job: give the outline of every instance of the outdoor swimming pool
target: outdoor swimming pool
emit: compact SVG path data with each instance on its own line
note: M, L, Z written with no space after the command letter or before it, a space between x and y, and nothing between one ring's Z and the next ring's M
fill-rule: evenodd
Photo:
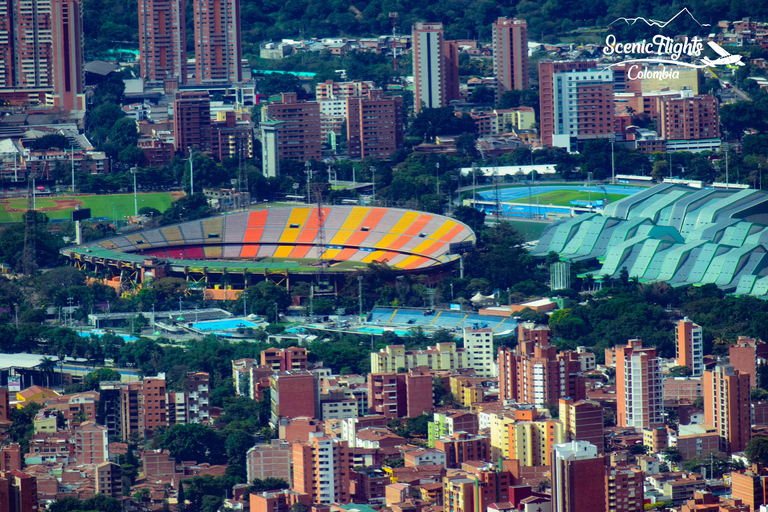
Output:
M192 323L192 327L204 331L227 330L236 329L241 327L244 328L255 328L259 325L246 319L228 319L226 320L220 320Z
M398 336L409 336L412 334L408 331L387 329L381 328L369 327L365 327L357 330L356 332L370 334L376 334L380 335L387 331L391 331Z
M94 335L101 338L104 334L104 332L100 330L94 330L89 332L85 331L78 331L78 335L82 337L89 337L92 335ZM138 337L128 335L124 334L114 334L117 336L122 338L126 341L135 341L139 339Z

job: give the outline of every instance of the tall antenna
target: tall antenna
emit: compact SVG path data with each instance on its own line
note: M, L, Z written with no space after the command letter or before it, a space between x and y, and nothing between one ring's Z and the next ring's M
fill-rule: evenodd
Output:
M37 267L36 260L36 224L37 222L34 193L35 195L34 178L34 171L27 176L27 205L25 229L25 238L23 254L23 269L25 274L31 275Z
M393 59L393 67L394 71L397 71L397 50L396 27L396 23L398 16L398 12L390 12L389 15L392 21L392 37Z
M323 209L323 200L322 196L323 188L323 183L317 183L313 185L313 191L315 195L315 199L317 204L317 220L318 232L315 241L316 254L318 266L324 269L328 266L328 261L323 258L326 251L324 227L325 217Z
M493 169L493 177L494 189L495 203L497 222L500 222L502 217L499 182L500 180L499 172L497 164L494 158Z

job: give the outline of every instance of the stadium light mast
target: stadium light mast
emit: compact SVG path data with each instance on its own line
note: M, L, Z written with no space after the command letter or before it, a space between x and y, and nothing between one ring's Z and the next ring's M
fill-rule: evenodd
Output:
M190 171L190 195L194 195L194 180L193 159L193 152L191 147L189 148L188 149L189 153Z
M612 179L611 183L615 185L615 165L614 152L615 136L611 141L611 157L612 175Z
M74 160L74 147L71 147L71 170L72 190L73 195L75 192L75 181Z
M133 175L134 200L135 212L135 216L138 216L138 211L137 190L137 183L136 179L137 169L136 167L132 167L131 172Z

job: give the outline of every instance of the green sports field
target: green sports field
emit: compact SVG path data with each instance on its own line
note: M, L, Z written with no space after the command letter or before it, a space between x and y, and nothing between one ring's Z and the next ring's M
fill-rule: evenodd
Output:
M37 209L61 206L55 201L70 201L75 200L82 203L82 208L91 208L92 217L122 218L134 214L134 194L115 194L113 195L96 195L76 196L66 195L49 198L37 198L36 203ZM170 206L174 199L172 193L165 192L145 193L138 194L138 208L147 207L155 208L162 212ZM27 206L27 200L23 198L7 200L0 203L0 223L18 222L22 219L23 211L11 212L7 209L16 209L25 210ZM43 212L51 219L69 219L74 206L70 208Z
M581 200L585 201L589 200L590 196L589 192L574 190L558 190L531 196L530 200L531 204L538 204L542 205L565 206L571 206L570 202L574 200ZM591 200L605 199L605 194L601 191L594 191L591 194ZM627 196L623 194L607 194L609 201L614 202ZM526 195L525 197L509 201L513 203L529 203L529 199Z

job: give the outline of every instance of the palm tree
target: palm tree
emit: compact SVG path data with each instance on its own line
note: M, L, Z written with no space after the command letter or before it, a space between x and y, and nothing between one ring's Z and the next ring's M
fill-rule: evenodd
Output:
M40 370L45 374L46 378L47 387L50 387L50 374L55 370L56 362L52 359L46 356L41 359L41 360L38 366Z

